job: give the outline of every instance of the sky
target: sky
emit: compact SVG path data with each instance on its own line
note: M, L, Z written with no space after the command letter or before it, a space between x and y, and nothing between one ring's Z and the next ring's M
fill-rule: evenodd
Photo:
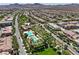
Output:
M0 5L5 5L13 3L49 3L54 4L61 3L59 4L68 3L79 3L79 0L0 0Z

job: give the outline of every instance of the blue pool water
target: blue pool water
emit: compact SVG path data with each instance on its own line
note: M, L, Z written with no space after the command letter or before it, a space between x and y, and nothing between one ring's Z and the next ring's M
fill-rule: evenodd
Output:
M29 37L35 34L32 33L32 31L28 31L30 32L26 32L26 33Z
M28 35L28 37L31 37L33 43L36 43L38 39L33 33L32 31L29 31L24 33Z

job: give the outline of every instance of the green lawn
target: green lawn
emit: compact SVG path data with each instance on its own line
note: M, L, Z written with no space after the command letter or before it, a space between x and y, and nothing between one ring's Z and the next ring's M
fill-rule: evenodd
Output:
M1 17L0 15L0 21L4 18L3 14Z
M25 15L21 15L19 20L19 24L22 25L27 21L27 17Z
M63 53L65 55L70 55L69 51L70 52L69 50L64 50Z
M12 39L13 48L18 50L19 48L19 46L15 36L13 36Z
M47 48L49 49L45 49L45 50L41 52L37 52L38 55L57 55L56 51L55 51L51 48Z

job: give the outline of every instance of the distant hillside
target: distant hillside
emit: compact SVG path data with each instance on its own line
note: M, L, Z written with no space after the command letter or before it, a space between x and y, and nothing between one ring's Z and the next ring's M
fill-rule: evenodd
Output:
M79 4L72 4L60 5L46 5L38 3L30 4L20 4L14 3L16 4L4 5L0 5L0 9L6 9L19 8L46 8L57 9L70 10L79 10Z
M51 7L54 9L59 9L62 10L60 9L65 10L79 10L79 4L69 4L65 5L56 5Z

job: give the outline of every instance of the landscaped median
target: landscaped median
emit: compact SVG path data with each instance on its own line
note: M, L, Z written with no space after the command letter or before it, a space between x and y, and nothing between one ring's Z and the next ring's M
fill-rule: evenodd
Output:
M19 54L19 50L18 52L19 46L17 40L15 36L12 36L12 45L13 51L13 55L15 55Z

